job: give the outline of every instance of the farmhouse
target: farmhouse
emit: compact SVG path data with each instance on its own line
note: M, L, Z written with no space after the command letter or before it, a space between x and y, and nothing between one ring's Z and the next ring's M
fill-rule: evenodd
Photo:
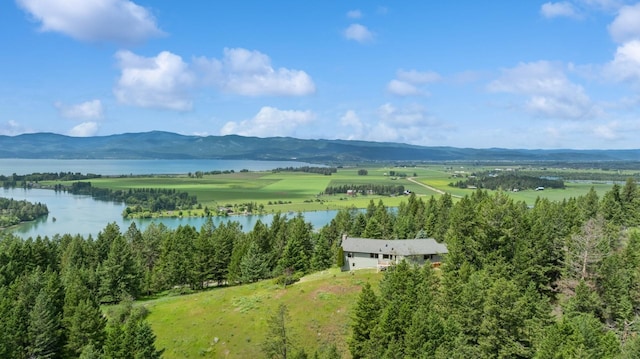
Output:
M341 246L344 253L344 263L341 269L344 271L367 268L376 268L379 270L384 270L391 265L397 264L404 259L411 263L422 265L429 261L435 266L439 265L443 255L448 253L447 249L445 245L437 242L432 238L424 239L407 239L389 240L358 238L350 238L345 235L342 239Z

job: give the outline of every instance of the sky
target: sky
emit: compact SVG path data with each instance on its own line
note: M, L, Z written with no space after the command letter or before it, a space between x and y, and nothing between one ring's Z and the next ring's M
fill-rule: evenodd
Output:
M618 0L516 1L510 0L410 1L378 2L369 0L273 1L9 0L0 2L0 135L46 132L75 136L98 136L155 130L202 136L238 135L262 137L283 136L307 139L345 139L470 148L579 149L640 149L640 2Z

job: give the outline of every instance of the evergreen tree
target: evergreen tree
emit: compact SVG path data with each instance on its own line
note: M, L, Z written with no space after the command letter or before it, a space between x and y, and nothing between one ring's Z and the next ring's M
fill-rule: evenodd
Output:
M30 312L29 319L28 335L29 345L27 348L27 356L31 358L41 358L45 359L59 357L61 353L62 343L62 330L59 312L61 308L56 308L54 300L46 290L41 290L36 297L34 305Z
M376 295L373 291L369 282L363 285L362 290L355 305L351 328L352 334L348 341L349 349L353 358L357 359L369 357L371 353L367 352L367 348L370 344L371 332L376 325L379 318L380 310L380 304Z
M129 296L136 297L140 291L140 270L137 263L134 259L131 247L123 236L120 235L113 238L107 258L102 264L100 270L100 296L102 302L111 303L118 302Z
M295 350L295 346L293 343L293 337L290 330L289 325L290 318L288 309L284 304L280 304L275 312L267 321L267 329L268 331L265 340L262 344L262 350L266 357L274 359L285 359L292 356Z

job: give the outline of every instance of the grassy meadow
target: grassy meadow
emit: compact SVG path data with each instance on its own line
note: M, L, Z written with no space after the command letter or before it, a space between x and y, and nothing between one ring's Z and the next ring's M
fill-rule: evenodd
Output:
M346 342L349 332L350 315L364 282L369 282L375 288L383 275L373 270L363 270L352 272L341 272L336 267L328 270L312 274L285 289L269 280L241 286L214 288L207 291L181 296L167 296L136 303L149 309L148 320L157 336L157 348L166 348L163 358L262 358L261 345L267 334L267 320L281 303L289 308L291 330L296 343L310 354L334 343L346 357L348 350Z
M349 196L345 194L325 195L320 194L329 186L373 184L380 185L401 185L420 196L430 196L445 192L450 193L455 199L469 194L474 190L451 187L447 185L457 180L473 172L489 169L478 166L461 166L430 165L413 167L367 166L340 169L330 176L319 174L296 172L240 172L224 174L208 175L198 178L185 175L169 176L109 177L90 180L93 186L114 189L145 188L168 188L186 192L196 196L203 209L190 210L186 215L199 216L204 214L204 207L214 210L219 207L238 206L251 202L263 207L264 213L328 210L356 207L365 208L372 199L377 203L380 199L388 206L397 206L407 199L403 196L391 196L368 195ZM593 187L601 196L611 188L611 184L599 183L595 182L565 182L567 188L538 191L529 190L508 193L515 200L524 201L531 206L539 196L555 200L560 200L585 194ZM404 174L408 177L414 177L415 183L406 178L389 175L394 172ZM358 175L359 169L367 169L368 175ZM161 215L176 215L172 213L165 213Z

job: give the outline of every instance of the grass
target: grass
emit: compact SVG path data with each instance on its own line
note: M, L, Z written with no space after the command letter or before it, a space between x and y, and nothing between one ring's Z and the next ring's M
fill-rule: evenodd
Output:
M311 354L317 349L334 343L344 355L348 352L346 339L349 335L349 324L351 312L360 292L362 284L369 281L375 288L382 275L370 269L352 272L341 272L336 268L304 276L301 281L284 289L273 284L273 279L241 286L216 288L203 292L182 296L164 297L142 301L137 304L146 306L150 313L147 319L157 336L157 348L166 348L164 358L251 358L262 357L261 346L267 332L266 322L281 302L288 307L291 318L290 326L297 344Z
M345 194L333 195L320 195L326 187L353 184L401 185L420 196L426 197L439 194L436 190L449 193L457 198L471 193L474 190L449 187L448 184L460 179L453 176L464 176L476 171L488 170L492 168L436 165L405 168L401 167L375 166L341 168L331 176L310 173L294 172L245 172L215 175L207 175L201 178L184 176L108 177L91 180L93 186L114 189L143 188L169 188L195 195L203 208L207 207L211 210L223 206L241 206L245 203L252 202L263 206L265 212L297 212L340 209L353 207L365 208L372 199L375 203L382 199L385 205L395 207L407 199L403 196L383 196L373 195L350 197ZM513 199L532 205L538 197L545 197L557 201L586 194L592 186L600 196L611 188L611 184L597 183L578 183L566 182L567 189L557 190L508 192ZM413 177L421 184L412 183L405 178L389 176L393 171ZM190 210L188 215L203 216L204 210ZM364 176L358 175L358 169L367 169L368 175ZM583 170L561 170L565 171L585 171Z

